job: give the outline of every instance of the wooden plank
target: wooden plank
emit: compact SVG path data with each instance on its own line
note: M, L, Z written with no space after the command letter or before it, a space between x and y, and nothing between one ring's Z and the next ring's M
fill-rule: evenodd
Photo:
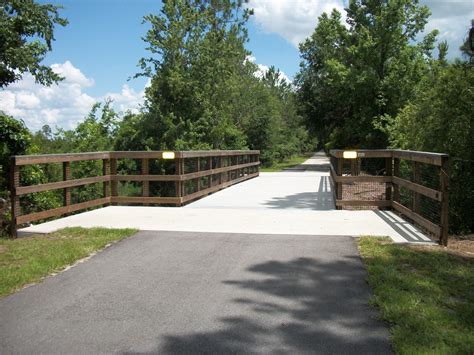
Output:
M146 204L181 204L181 198L177 197L151 197L133 196L135 197L127 196L115 196L111 198L111 202L116 203L121 203L125 204L129 203Z
M341 207L345 207L350 206L354 207L357 206L361 207L366 206L387 207L391 207L391 201L383 200L337 200L336 202L336 206Z
M230 151L224 150L210 150L208 151L181 151L181 157L186 158L207 157L224 156L247 155L259 155L261 151L257 150L228 150Z
M182 198L182 202L188 202L203 196L220 190L230 186L258 176L258 173L254 173L246 176L243 176L239 178L225 182L225 183L201 190L192 194L187 195Z
M105 176L109 178L103 182L103 196L106 197L110 196L110 162L108 159L104 159L103 161L102 168L102 176Z
M441 208L441 220L440 218L441 225L440 244L447 246L448 242L449 224L449 197L450 175L450 167L449 156L442 157L442 163L440 171L440 178L442 195Z
M102 198L93 200L62 207L39 212L32 213L27 215L23 215L16 218L17 224L21 224L43 219L60 216L65 214L74 212L80 210L100 206L111 202L109 197Z
M373 150L359 149L355 149L352 151L357 151L359 159L360 158L391 158L392 156L392 151L390 150ZM335 150L330 150L329 155L338 158L343 158L343 152L346 150L333 149Z
M20 203L19 196L16 191L20 183L20 169L18 165L16 165L16 157L11 157L11 169L10 174L11 184L10 188L11 200L11 216L12 220L11 221L10 232L12 237L15 238L17 237L17 220L21 213Z
M109 181L111 176L108 175L104 176L97 176L78 179L48 183L35 185L16 187L16 194L20 196L26 194L59 189L69 188L77 186L81 186L96 183Z
M393 158L391 157L389 158L385 158L386 168L386 176L391 177L393 176ZM391 200L392 198L392 182L387 182L386 185L386 191L385 193L386 197L385 199L387 200Z
M420 163L416 161L412 161L412 167L413 181L414 183L419 185L420 180L421 178ZM421 201L421 196L415 191L414 190L413 199L413 206L412 210L419 215L420 211Z
M184 180L179 176L181 175L173 175L112 175L111 177L111 181L134 181L138 182L151 181L180 181Z
M144 158L142 159L141 172L143 176L148 175L149 175L149 160L148 158ZM142 182L142 196L145 197L149 197L149 182L148 180Z
M344 183L361 182L373 182L384 183L388 183L392 182L392 177L390 176L365 176L361 175L363 176L336 176L336 182Z
M394 168L393 173L392 182L395 182L395 177L399 177L400 175L400 159L398 158L393 158L394 160ZM400 193L399 184L394 184L393 187L393 200L397 202L400 202Z
M441 227L423 217L397 202L392 201L392 207L397 211L409 218L432 233L437 237L440 237L441 233Z
M111 188L111 197L118 196L118 183L114 178L117 174L117 159L113 158L110 158L110 168Z
M335 175L336 193L336 198L335 202L342 199L343 192L342 188L342 183L338 182L338 178L342 175L343 169L343 159L341 158L337 158L337 170L335 171ZM342 207L336 205L336 208L341 209Z
M218 173L228 172L244 168L246 167L257 166L261 163L259 162L251 162L249 163L245 163L245 164L226 166L228 167L217 168L210 170L205 170L197 172L183 174L178 178L183 181L194 179L200 177L204 177L209 175L220 174Z
M393 157L417 162L440 166L442 165L443 158L448 156L445 154L426 152L415 151L397 150L393 150Z
M20 166L25 165L39 164L58 163L77 161L93 160L97 160L108 159L110 154L109 152L89 152L85 153L61 154L30 155L15 156L16 160L16 164Z
M394 176L393 178L393 182L394 184L399 186L404 187L417 193L437 201L442 201L442 192L429 188L401 178Z
M67 206L71 205L71 188L66 186L63 190L63 206ZM70 162L63 162L63 181L67 181L71 179L71 177Z
M162 159L162 157L163 151L113 151L111 152L110 153L110 158L117 159ZM178 152L175 152L175 156L177 157L179 156L176 156Z

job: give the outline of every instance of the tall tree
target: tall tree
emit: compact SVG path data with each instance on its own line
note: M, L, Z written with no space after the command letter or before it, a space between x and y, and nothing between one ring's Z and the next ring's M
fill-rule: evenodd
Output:
M417 35L423 30L430 12L426 6L420 6L417 0L397 0L387 1L365 0L352 0L346 10L347 28L341 23L341 14L335 11L329 16L323 13L313 34L300 48L303 60L298 82L300 87L299 94L306 115L314 127L321 130L321 139L331 147L351 147L381 148L387 145L387 136L380 128L386 115L395 115L411 96L416 85L426 71L436 37L437 31L430 32L420 43L415 43Z
M154 132L154 148L166 148L171 149L244 147L245 143L226 106L232 94L232 82L244 69L247 52L244 47L247 37L245 25L251 11L244 9L242 0L169 0L164 2L160 15L149 15L144 18L152 25L145 38L152 56L141 60L142 74L151 77L151 84L146 93L148 113L145 126Z
M51 50L54 39L54 25L66 26L68 22L65 18L61 18L58 11L61 7L50 4L39 4L32 0L0 0L0 89L22 78L23 73L28 72L32 74L38 83L48 85L61 80L60 76L52 71L50 67L40 64L47 52Z

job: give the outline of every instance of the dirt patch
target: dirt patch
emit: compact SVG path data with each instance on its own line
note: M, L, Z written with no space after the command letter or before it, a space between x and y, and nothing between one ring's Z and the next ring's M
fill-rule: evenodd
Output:
M418 248L422 249L425 248L436 249L440 249L445 251L451 254L459 256L466 258L474 259L474 234L470 234L472 235L460 237L454 236L450 236L448 242L448 246L446 247L437 245L435 246L413 246L414 249Z

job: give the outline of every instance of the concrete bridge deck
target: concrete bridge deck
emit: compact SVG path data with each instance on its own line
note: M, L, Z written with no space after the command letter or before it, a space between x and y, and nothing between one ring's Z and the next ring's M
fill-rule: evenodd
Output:
M269 234L350 236L372 235L377 236L389 236L396 242L430 242L428 238L415 227L390 211L381 211L365 210L357 211L335 210L328 169L329 161L323 153L317 153L301 165L283 172L269 173L261 173L259 177L233 186L194 202L182 208L168 207L146 207L112 206L78 214L22 229L18 233L48 233L62 228L75 226L88 227L133 228L152 231L170 231Z

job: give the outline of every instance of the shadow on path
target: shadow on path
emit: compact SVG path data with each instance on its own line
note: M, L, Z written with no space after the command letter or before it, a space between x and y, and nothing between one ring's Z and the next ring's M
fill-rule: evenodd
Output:
M290 208L316 210L335 210L333 195L330 189L330 177L326 176L320 176L319 185L317 192L303 192L281 197L275 197L265 203L265 205L272 209L288 209Z
M392 352L389 343L387 330L383 324L375 319L377 313L367 305L371 293L365 281L366 274L359 258L352 256L339 256L337 261L321 261L312 258L302 257L287 261L270 261L253 265L247 269L251 277L239 280L225 280L224 284L235 289L236 296L231 302L240 305L242 312L237 316L219 318L216 322L220 325L215 330L195 332L183 335L168 334L159 341L162 345L156 351L157 353L178 354L216 354L257 353L293 354L316 353L371 353L386 354Z
M391 227L401 236L407 240L405 241L412 243L420 242L424 243L432 241L425 236L415 227L409 222L401 218L397 219L393 218L387 211L379 210L374 210L375 214Z

